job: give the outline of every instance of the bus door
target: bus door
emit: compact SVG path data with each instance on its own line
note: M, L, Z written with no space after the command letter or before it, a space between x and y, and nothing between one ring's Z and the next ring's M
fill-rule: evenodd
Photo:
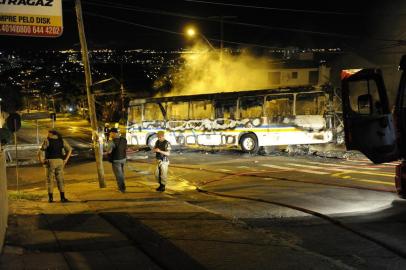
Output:
M393 117L390 111L387 95L382 76L380 70L372 69L364 69L362 70L346 70L342 71L342 97L343 115L346 145L348 150L359 150L375 163L389 162L399 159L399 154L396 133Z

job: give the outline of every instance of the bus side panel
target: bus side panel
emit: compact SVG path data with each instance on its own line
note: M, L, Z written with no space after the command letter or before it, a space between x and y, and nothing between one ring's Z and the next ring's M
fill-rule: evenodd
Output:
M133 127L130 126L127 130L126 137L128 145L145 145L148 143L146 142L147 136L147 132L145 131L141 131L137 128Z
M289 128L275 128L271 129L267 132L266 136L262 136L258 137L259 146L285 145L315 144L327 143L331 141L333 137L332 131L327 131L311 132L298 129L294 127Z

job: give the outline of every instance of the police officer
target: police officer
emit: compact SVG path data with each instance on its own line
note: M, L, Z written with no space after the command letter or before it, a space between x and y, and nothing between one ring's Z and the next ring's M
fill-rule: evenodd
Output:
M53 130L49 130L47 137L42 144L38 155L39 160L42 164L46 166L46 171L48 196L48 200L51 204L53 201L53 187L54 183L53 180L55 179L57 183L58 189L60 193L61 202L68 202L68 199L65 198L64 179L63 175L64 171L63 170L70 157L72 152L72 148L67 142L57 131ZM45 160L44 157L43 152L45 152ZM65 150L66 156L64 153Z
M108 160L112 163L112 169L116 179L119 191L123 193L126 191L125 181L124 174L124 168L126 160L127 139L119 135L117 128L111 128L109 141L107 147Z
M168 170L169 162L169 158L171 147L170 143L165 139L164 135L165 135L164 131L160 131L157 133L158 139L153 150L156 154L156 158L157 164L155 172L155 175L157 180L160 185L159 186L156 190L161 192L165 191L165 186L166 186Z

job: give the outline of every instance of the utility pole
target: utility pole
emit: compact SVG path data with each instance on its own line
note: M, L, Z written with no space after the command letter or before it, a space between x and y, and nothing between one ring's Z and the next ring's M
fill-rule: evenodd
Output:
M221 63L223 58L224 40L224 24L223 20L226 19L234 19L238 17L236 16L226 16L220 15L222 16L212 16L208 18L211 19L219 19L220 23L220 61Z
M224 35L224 29L223 16L220 16L220 37L221 35L220 41L221 39L220 46L220 63L222 63L223 57L223 53L224 41L223 43Z
M82 60L84 67L86 86L86 90L88 102L90 122L91 122L93 147L95 155L98 176L99 184L100 189L106 187L104 176L104 172L102 152L101 145L99 141L97 121L94 98L91 92L92 84L92 80L89 59L87 45L84 28L82 12L81 4L81 0L75 0L75 6L78 28L79 35L81 46Z

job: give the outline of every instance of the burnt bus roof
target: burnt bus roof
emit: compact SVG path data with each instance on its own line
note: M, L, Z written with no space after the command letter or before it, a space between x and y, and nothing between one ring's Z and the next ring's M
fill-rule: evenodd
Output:
M234 92L222 92L206 94L186 95L173 96L159 97L146 98L134 99L130 101L130 106L139 104L148 103L155 102L153 103L168 102L194 101L203 100L217 100L234 98L250 96L262 96L272 94L276 94L307 93L311 92L318 93L326 93L318 88L309 86L309 87L288 88L274 89L249 90Z

